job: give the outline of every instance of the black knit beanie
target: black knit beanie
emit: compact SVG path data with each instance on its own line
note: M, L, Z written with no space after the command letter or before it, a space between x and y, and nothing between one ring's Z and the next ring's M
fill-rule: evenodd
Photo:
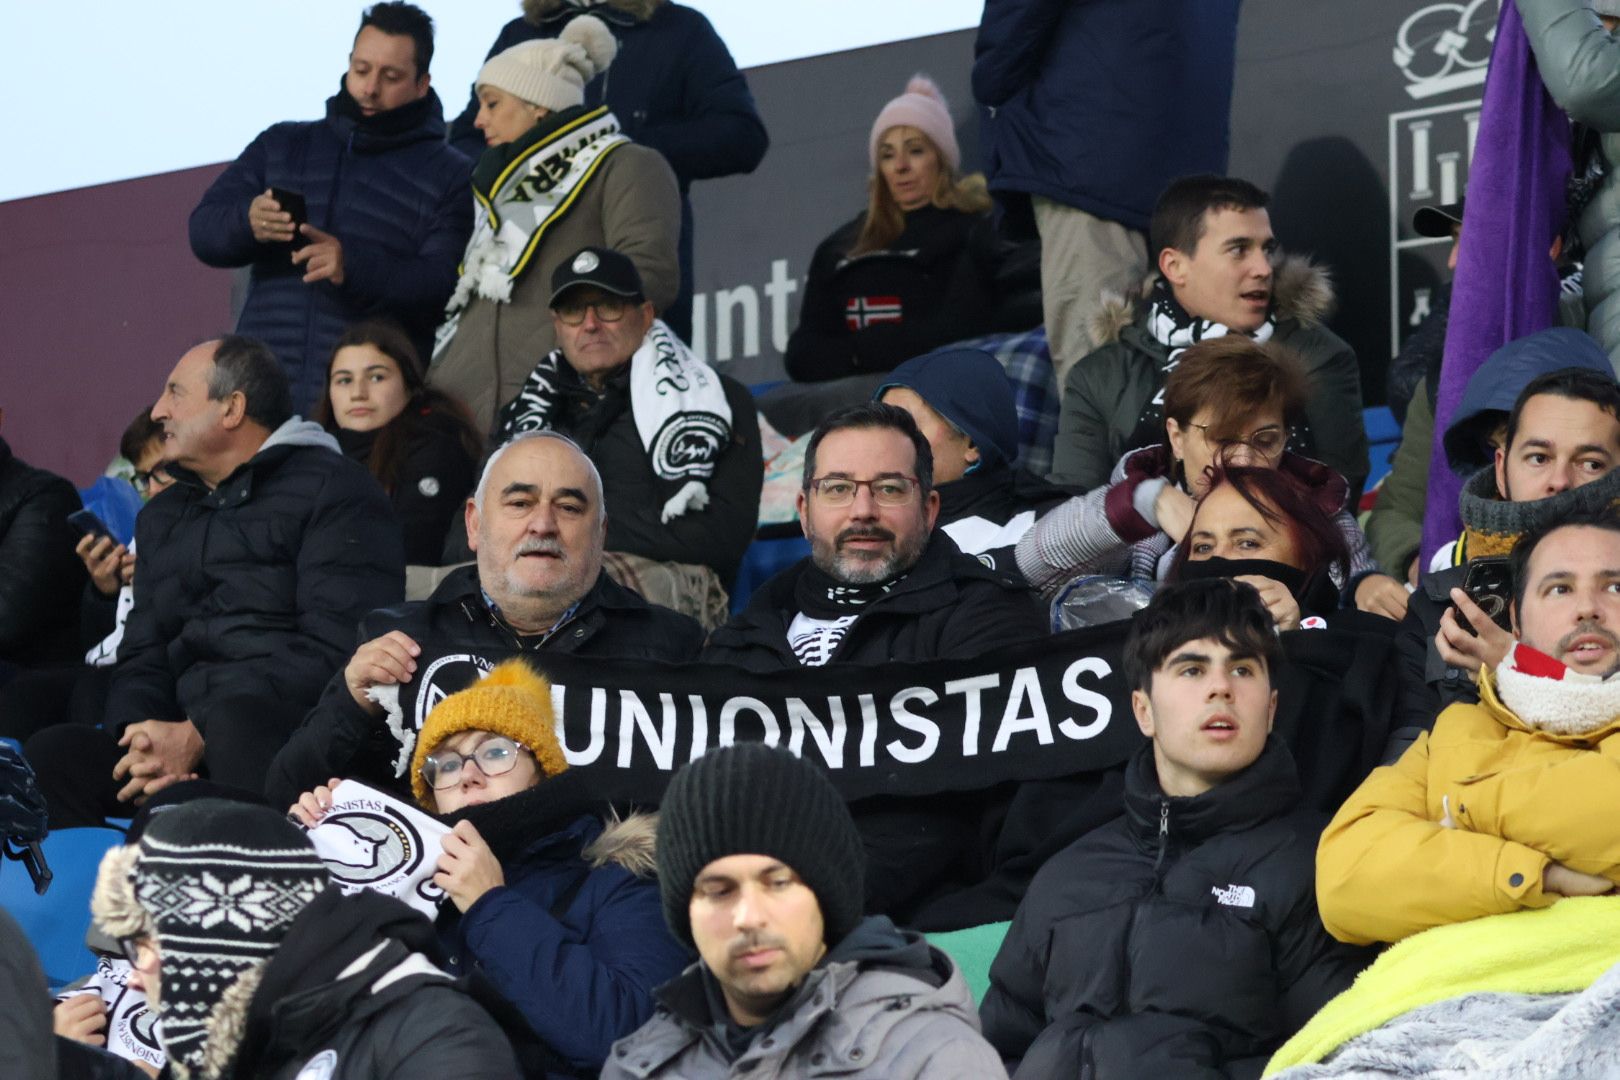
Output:
M830 949L856 926L863 913L865 852L844 800L823 773L784 750L757 743L741 743L710 752L685 766L673 776L661 806L657 837L658 874L666 922L678 939L694 946L688 910L696 877L711 862L736 854L769 855L791 868L817 896L825 927L825 942Z

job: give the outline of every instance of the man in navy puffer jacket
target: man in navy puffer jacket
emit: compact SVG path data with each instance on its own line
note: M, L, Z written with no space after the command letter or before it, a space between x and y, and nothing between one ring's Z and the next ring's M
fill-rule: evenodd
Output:
M349 322L384 315L400 321L424 356L431 352L432 333L456 281L457 265L471 231L470 162L446 144L442 110L427 73L433 49L433 23L423 11L408 3L377 3L364 14L339 92L328 99L323 121L279 123L262 132L212 184L190 217L190 243L198 259L214 267L252 267L251 282L236 330L267 342L289 372L295 409L306 414L323 391L331 348ZM271 189L302 195L308 218L295 222L293 205L282 205Z

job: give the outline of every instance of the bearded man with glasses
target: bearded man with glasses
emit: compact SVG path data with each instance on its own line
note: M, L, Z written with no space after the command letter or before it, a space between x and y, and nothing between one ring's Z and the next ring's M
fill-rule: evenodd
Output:
M495 439L501 443L527 431L548 430L568 435L581 446L602 473L608 517L607 568L616 579L712 628L727 617L726 592L756 531L763 467L756 410L746 387L704 365L656 315L635 264L628 255L608 248L586 247L561 264L552 277L551 311L557 348L540 358L515 397L500 409Z
M893 404L867 403L839 411L821 422L808 443L797 510L812 553L759 586L745 609L712 634L701 659L766 672L848 664L868 665L970 657L1047 634L1046 619L1023 580L962 553L950 537L935 529L939 508L930 445L909 413ZM953 873L958 860L981 844L977 824L983 809L970 794L948 793L934 800L877 796L850 805L868 855L866 911L904 918L915 904Z

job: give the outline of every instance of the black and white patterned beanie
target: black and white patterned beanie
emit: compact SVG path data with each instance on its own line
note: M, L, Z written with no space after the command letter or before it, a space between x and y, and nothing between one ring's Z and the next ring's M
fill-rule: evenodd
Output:
M113 849L102 860L91 908L98 924L116 938L151 936L161 957L159 1014L162 1040L175 1075L182 1079L221 1076L234 1056L251 998L263 969L296 917L330 885L330 875L303 831L269 808L222 800L202 799L175 807L153 819L137 843Z

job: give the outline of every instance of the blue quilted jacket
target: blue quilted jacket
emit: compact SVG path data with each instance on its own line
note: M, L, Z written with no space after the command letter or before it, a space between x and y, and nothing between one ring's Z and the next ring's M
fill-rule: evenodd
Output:
M324 121L279 123L262 132L212 184L190 217L190 243L197 258L214 267L252 267L251 285L236 330L267 342L288 369L296 409L306 415L323 390L331 347L349 323L370 316L390 316L403 324L424 358L430 354L432 334L455 283L458 263L473 227L469 160L446 143L442 108L436 94L360 123L337 108L341 92L329 100ZM344 284L304 284L286 246L260 244L253 239L247 213L251 200L271 186L303 193L311 225L337 236L344 248Z

